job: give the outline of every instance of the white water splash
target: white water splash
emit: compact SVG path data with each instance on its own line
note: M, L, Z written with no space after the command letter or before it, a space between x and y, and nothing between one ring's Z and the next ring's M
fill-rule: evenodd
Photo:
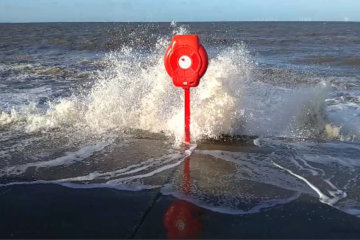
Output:
M183 90L173 86L170 78L166 73L163 62L163 54L171 39L160 38L150 53L143 53L127 47L115 52L110 52L101 61L106 62L107 68L94 74L94 82L92 88L80 94L50 102L46 110L38 108L33 104L14 108L9 112L0 112L0 128L20 129L28 132L45 131L55 128L71 128L77 134L104 134L110 131L133 128L153 132L161 132L173 137L180 143L183 138L184 115L183 104ZM262 82L254 72L256 65L251 59L249 52L244 45L238 44L214 53L210 58L209 67L199 86L191 90L191 125L192 139L195 141L202 138L215 138L223 134L241 134L265 136L343 138L342 130L348 129L338 122L332 122L327 115L325 101L330 90L329 85L323 82L315 86L299 86L295 88L276 87ZM189 31L183 26L177 27L174 22L174 34L185 34ZM350 131L344 134L358 134Z

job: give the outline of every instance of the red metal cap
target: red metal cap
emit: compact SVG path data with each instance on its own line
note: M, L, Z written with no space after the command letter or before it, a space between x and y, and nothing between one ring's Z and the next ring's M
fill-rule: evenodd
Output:
M166 70L173 80L174 85L180 87L186 88L198 86L200 78L205 74L208 64L208 59L206 51L200 43L200 41L197 35L175 35L172 40L170 47L166 51L164 61Z

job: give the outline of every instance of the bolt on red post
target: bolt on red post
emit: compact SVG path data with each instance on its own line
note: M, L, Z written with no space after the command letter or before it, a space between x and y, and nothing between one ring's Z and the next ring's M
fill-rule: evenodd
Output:
M175 86L184 88L185 94L185 143L190 143L190 87L195 87L199 85L200 78L205 74L208 64L208 59L206 51L200 43L199 37L196 35L175 35L172 40L170 46L166 51L164 61L165 67L167 72L173 80Z

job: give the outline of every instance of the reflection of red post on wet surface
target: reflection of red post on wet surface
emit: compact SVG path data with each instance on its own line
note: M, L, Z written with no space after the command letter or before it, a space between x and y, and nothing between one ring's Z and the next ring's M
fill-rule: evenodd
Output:
M198 208L194 205L185 201L178 200L172 203L165 214L164 220L164 224L168 232L168 238L196 238L201 233L202 229L202 225L200 213ZM185 161L184 166L183 192L186 194L190 193L190 157L187 157Z
M168 231L168 238L193 238L198 237L202 229L202 225L198 210L194 205L184 201L176 201L169 207L165 215L164 222L165 226Z
M187 157L184 164L184 179L183 192L187 194L190 192L190 157Z

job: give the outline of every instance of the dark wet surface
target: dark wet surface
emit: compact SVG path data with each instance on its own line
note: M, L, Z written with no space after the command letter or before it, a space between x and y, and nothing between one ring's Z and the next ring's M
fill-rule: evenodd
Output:
M358 238L360 234L360 219L320 203L315 199L305 195L290 203L276 207L267 211L253 214L239 215L222 214L206 210L188 202L169 196L161 195L158 190L136 192L120 191L109 189L73 189L51 184L35 184L31 185L10 186L1 188L0 197L1 210L0 223L0 237L5 238L298 238L307 238L318 239Z
M86 189L86 185L67 187L53 183L39 184L9 185L0 188L0 237L5 238L274 238L281 239L286 238L299 239L303 238L320 239L358 238L360 234L360 219L320 202L317 198L303 193L296 199L290 202L247 214L222 213L208 209L192 203L191 194L194 194L194 182L204 189L210 189L207 194L210 201L212 197L216 201L216 192L226 188L226 182L219 182L222 176L234 171L232 164L199 154L195 152L176 168L153 177L163 185L177 181L183 200L163 193L161 189L134 191L120 191L116 189L96 187L89 185L90 189ZM242 137L242 139L232 138L225 138L221 140L207 140L198 146L198 151L212 150L250 152L259 152L258 147L251 144L251 138ZM254 191L259 192L260 185L256 187L249 181L245 182L243 188L244 193ZM207 178L212 175L213 179Z

